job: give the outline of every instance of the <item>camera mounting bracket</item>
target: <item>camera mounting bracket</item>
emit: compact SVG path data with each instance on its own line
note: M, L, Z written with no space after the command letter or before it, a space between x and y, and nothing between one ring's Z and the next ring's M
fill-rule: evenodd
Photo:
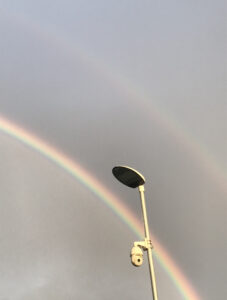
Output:
M145 238L145 240L143 241L138 241L134 242L134 245L135 247L138 246L144 250L148 250L149 248L152 249L153 247L153 245L150 239Z

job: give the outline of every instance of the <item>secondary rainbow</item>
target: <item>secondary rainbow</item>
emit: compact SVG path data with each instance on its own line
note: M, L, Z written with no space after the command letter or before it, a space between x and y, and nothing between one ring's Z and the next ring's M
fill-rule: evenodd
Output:
M82 168L79 164L67 157L62 153L37 137L24 129L4 118L0 116L0 131L1 131L14 138L38 152L62 168L70 174L89 189L101 200L132 230L136 233L138 237L143 237L143 225L135 216L124 203L117 198L110 192L93 176L89 172ZM154 253L157 259L169 275L183 297L188 300L199 300L200 298L195 290L191 285L182 272L160 243L155 236L151 234L151 238L155 248Z
M40 38L43 42L58 48L60 50L67 56L67 58L71 57L72 61L78 61L89 68L90 72L97 74L109 81L112 85L115 88L121 92L130 104L134 103L135 108L141 110L144 115L147 116L161 128L162 128L179 143L201 168L211 179L225 194L226 192L226 171L223 166L212 153L209 152L207 147L198 140L188 131L183 126L166 108L161 106L157 101L152 101L151 95L142 88L139 87L138 83L129 81L127 77L123 76L121 71L115 69L115 67L86 51L80 45L69 38L65 32L61 32L59 27L57 31L49 24L42 25L27 15L17 11L14 15L12 12L7 12L7 17L18 25L22 25L28 30Z

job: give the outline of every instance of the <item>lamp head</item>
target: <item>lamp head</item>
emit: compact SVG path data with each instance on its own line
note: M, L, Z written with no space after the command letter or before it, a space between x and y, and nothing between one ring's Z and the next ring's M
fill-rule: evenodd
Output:
M145 184L145 179L142 174L141 174L137 171L129 167L125 166L117 166L112 169L112 171L113 175L117 178L116 179L127 186L132 188L136 188L140 186Z

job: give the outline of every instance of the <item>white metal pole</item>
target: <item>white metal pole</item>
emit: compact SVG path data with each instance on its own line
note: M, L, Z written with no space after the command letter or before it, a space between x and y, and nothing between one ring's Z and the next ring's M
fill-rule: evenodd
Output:
M148 247L147 251L148 255L149 268L151 281L151 284L153 296L153 300L158 300L156 284L156 280L155 276L154 267L152 256L152 245L150 239L149 229L147 217L146 206L144 192L145 190L144 185L142 185L138 187L140 193L141 201L142 208L144 221L145 239L148 243Z

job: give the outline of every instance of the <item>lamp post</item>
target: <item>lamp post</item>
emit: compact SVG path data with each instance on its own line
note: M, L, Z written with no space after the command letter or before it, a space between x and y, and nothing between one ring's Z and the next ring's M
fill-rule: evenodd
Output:
M138 188L141 200L141 203L144 221L144 227L145 237L144 241L134 242L134 246L131 251L131 258L133 265L138 266L142 265L143 259L143 251L141 250L147 251L148 260L151 283L152 292L153 296L153 300L158 300L154 267L152 256L152 250L153 246L150 239L149 228L148 224L146 207L144 191L145 177L137 171L129 167L125 166L115 166L112 170L114 176L122 183L129 187L134 188Z

